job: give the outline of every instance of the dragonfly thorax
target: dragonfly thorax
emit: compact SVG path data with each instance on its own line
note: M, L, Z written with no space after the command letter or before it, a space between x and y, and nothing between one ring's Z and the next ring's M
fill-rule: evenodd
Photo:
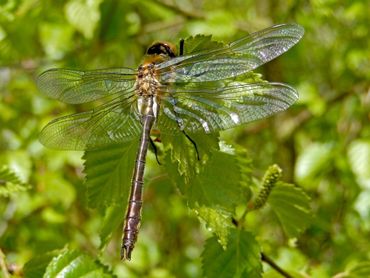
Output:
M138 69L136 84L135 86L138 97L138 101L137 101L139 112L140 110L141 115L145 115L149 112L147 111L152 109L154 117L156 117L158 113L158 105L157 101L158 91L160 84L157 78L157 73L155 67L153 63L143 63Z
M138 70L137 78L135 88L136 88L136 92L138 96L145 96L143 97L155 96L157 95L158 89L160 84L157 78L157 74L153 63L151 63L145 64L145 63L139 67Z

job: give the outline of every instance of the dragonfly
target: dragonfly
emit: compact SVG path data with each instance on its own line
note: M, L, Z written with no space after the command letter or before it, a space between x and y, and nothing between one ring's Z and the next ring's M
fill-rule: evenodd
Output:
M151 132L167 133L185 135L196 146L190 135L199 132L209 134L234 127L272 115L289 107L298 99L297 90L285 84L264 81L248 82L237 81L238 77L249 74L255 69L285 52L297 43L303 37L304 29L296 24L280 24L245 36L229 44L217 44L211 49L197 49L193 52L185 53L186 45L184 40L180 40L178 52L175 45L167 42L156 42L148 48L142 63L137 69L125 68L116 68L92 70L79 70L58 68L45 71L38 78L38 86L41 92L48 97L70 104L77 104L99 101L99 105L91 110L56 118L42 129L39 139L46 147L68 150L95 150L113 144L123 144L139 138L139 144L131 184L131 188L123 230L121 253L121 259L130 260L138 235L141 219L143 188L143 179L147 152L152 139Z

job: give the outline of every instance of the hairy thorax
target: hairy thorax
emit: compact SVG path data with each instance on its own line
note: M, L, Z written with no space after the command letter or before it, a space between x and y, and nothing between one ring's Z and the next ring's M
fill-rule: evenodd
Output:
M156 96L158 91L159 85L160 85L158 80L157 77L156 71L153 63L143 63L138 69L138 71L136 83L136 91L139 97L143 97Z

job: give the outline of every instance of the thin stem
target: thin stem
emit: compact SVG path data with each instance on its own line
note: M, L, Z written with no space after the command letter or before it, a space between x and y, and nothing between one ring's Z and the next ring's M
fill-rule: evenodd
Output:
M186 18L189 19L204 19L204 15L196 11L188 11L184 10L179 7L178 6L167 3L164 1L154 0L155 3L164 7L176 13L176 14L180 14Z
M10 278L10 275L8 271L5 259L5 256L1 249L0 250L0 267L4 278Z
M269 265L275 270L279 273L284 277L289 278L293 278L293 276L288 273L280 267L270 258L265 254L262 251L261 253L261 260Z

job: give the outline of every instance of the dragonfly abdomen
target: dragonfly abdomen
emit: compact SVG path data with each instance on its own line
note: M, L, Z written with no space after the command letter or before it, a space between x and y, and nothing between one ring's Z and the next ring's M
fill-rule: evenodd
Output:
M124 233L121 251L121 259L131 259L131 253L136 242L141 219L143 188L143 182L146 156L149 144L151 130L155 120L154 108L155 104L154 97L150 96L142 99L144 103L145 108L142 112L142 120L143 128L138 151L132 180L131 189L125 223L123 231Z

